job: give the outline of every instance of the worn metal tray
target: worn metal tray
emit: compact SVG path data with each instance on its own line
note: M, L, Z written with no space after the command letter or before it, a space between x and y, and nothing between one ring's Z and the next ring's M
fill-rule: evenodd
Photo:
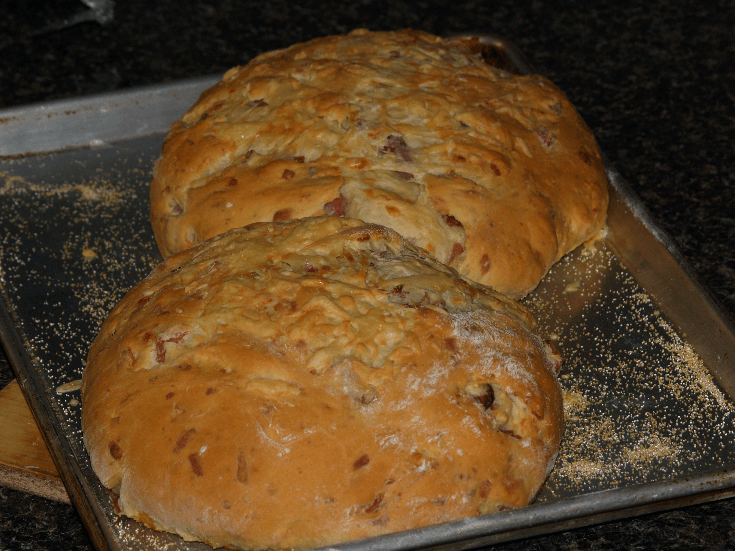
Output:
M539 318L542 330L554 340L568 359L560 375L565 394L566 432L556 467L537 501L529 507L346 544L340 549L470 548L673 507L735 495L735 330L731 321L698 282L670 240L656 226L616 171L609 167L611 199L607 232L602 238L574 252L556 266L526 302ZM110 499L92 472L81 438L79 384L88 348L102 321L119 299L160 261L148 222L148 185L165 131L216 77L0 111L0 337L69 493L99 550L208 549L204 544L185 542L115 515ZM497 60L522 72L529 70L513 48L502 40L486 39Z

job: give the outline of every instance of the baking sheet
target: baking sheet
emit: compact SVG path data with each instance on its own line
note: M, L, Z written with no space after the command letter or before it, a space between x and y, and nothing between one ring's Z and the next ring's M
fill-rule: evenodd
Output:
M468 548L681 505L735 495L735 359L735 331L731 322L694 277L668 238L659 231L616 171L609 169L612 199L605 237L577 250L556 266L526 302L539 319L541 327L568 359L561 372L567 427L556 467L535 504L525 508L347 544L344 549ZM176 536L158 533L114 514L109 498L92 472L82 443L78 386L88 348L105 316L128 289L142 279L160 260L148 221L148 184L166 130L216 78L203 79L0 112L0 318L0 336L72 499L99 550L210 549L203 544L183 542ZM496 41L499 59L526 71L522 60L509 45Z

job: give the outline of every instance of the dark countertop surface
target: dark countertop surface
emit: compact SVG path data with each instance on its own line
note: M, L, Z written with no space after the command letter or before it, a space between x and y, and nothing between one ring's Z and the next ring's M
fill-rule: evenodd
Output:
M378 2L363 0L340 4L304 0L255 2L216 0L187 2L130 0L117 3L112 21L104 25L91 21L49 34L31 37L32 30L86 9L78 0L33 0L4 6L0 26L0 109L64 98L223 72L258 53L322 35L346 32L359 26L382 31L412 26L436 33L475 32L499 35L515 43L530 63L567 93L595 134L604 153L633 188L663 230L669 234L699 276L729 313L735 312L735 54L735 0L626 0L602 3L579 3L536 0L525 5L511 0L486 1L440 0ZM735 549L735 498L498 545L501 550L656 549ZM87 550L92 546L74 508L0 487L0 551ZM7 363L0 360L0 388L13 378Z

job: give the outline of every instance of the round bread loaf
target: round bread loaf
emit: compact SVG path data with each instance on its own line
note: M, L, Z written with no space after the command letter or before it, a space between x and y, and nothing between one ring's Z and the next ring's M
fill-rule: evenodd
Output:
M167 259L115 307L92 345L82 384L82 427L93 468L103 484L114 492L118 511L151 526L215 545L248 549L305 547L331 544L525 505L537 494L551 469L558 450L563 423L562 400L555 373L560 363L552 348L532 332L534 320L524 307L481 285L472 284L387 228L350 219L327 216L237 228Z
M544 77L513 75L484 63L471 41L448 41L420 31L370 32L359 30L345 36L327 37L258 56L247 65L229 70L220 83L207 90L167 135L150 190L152 227L164 257L232 228L252 223L322 215L345 216L388 226L471 279L518 299L532 290L555 261L598 232L605 220L608 199L606 174L594 138L569 101Z

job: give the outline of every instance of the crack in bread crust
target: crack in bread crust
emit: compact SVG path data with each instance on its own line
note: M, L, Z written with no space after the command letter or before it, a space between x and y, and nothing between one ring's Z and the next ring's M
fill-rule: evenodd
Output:
M423 32L374 33L357 31L345 36L323 38L259 56L246 66L233 68L191 108L167 135L151 187L151 220L160 250L165 257L227 230L255 222L321 215L339 196L345 199L347 216L387 225L472 279L517 298L532 290L553 262L600 231L607 209L607 181L595 140L569 101L548 80L538 76L516 76L485 64L479 56L467 52L467 43L447 41ZM461 226L441 224L448 215Z
M257 224L231 231L167 259L127 295L111 313L91 347L82 387L84 439L94 468L104 485L116 492L119 511L154 527L213 544L245 548L300 547L323 545L524 505L536 495L553 465L562 431L561 397L555 374L559 360L533 331L534 320L523 306L464 278L387 228L351 219L327 217Z

